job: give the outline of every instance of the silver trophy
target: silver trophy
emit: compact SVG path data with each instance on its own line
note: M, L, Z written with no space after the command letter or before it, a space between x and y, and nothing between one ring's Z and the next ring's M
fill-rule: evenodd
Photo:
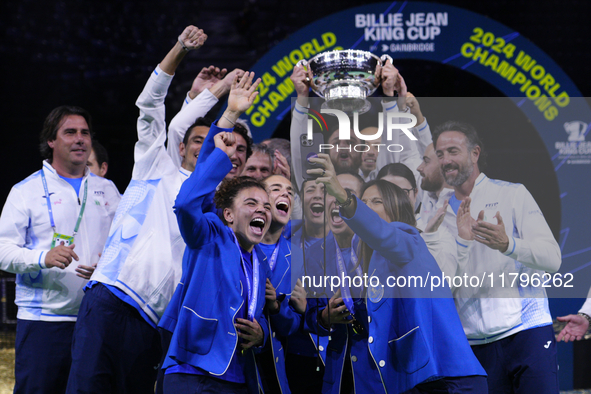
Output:
M326 100L321 108L337 109L349 114L356 112L360 114L367 112L372 106L366 98L372 95L380 84L376 77L376 71L378 64L383 66L388 59L392 61L390 55L384 55L380 58L370 52L350 49L348 50L337 50L321 53L308 60L300 60L297 65L309 66L312 76L311 87L314 92Z

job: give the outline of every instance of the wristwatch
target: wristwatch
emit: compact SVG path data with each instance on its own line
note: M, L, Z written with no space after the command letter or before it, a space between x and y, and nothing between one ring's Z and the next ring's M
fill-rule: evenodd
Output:
M578 315L581 316L586 319L589 323L589 327L591 328L591 317L588 315L584 313L580 312L579 311Z
M346 189L347 194L347 198L345 202L343 203L339 203L339 201L337 199L336 202L337 206L340 208L345 208L352 204L353 196L350 190Z

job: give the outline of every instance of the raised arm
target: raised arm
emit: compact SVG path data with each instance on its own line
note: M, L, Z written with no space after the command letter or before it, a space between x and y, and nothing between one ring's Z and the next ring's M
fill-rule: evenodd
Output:
M138 140L135 146L134 153L135 164L132 179L147 179L160 177L160 163L165 159L158 154L163 150L166 137L165 109L164 102L167 92L176 69L188 51L198 49L205 41L207 37L202 30L189 25L182 33L175 44L151 75L136 103L140 111L140 115L137 122Z
M198 163L193 173L181 186L175 202L174 209L182 236L188 246L195 249L213 239L218 232L216 225L216 216L208 217L204 211L203 206L217 186L232 169L232 164L229 157L234 155L236 142L232 133L220 132L214 124L209 131L215 135L214 141L216 148L203 163ZM221 223L218 218L217 222Z
M308 94L310 86L308 71L302 66L294 66L292 74L290 78L294 85L297 95L296 103L290 125L291 154L293 178L296 181L298 190L300 191L303 181L300 140L300 135L307 132L307 127L308 111L309 101Z
M213 66L203 68L193 82L191 89L184 101L183 107L172 120L169 125L167 150L176 165L180 167L182 160L179 150L179 146L190 126L194 124L197 119L206 115L224 96L228 94L235 76L241 76L245 73L241 69L236 69L227 75L226 69L220 69Z

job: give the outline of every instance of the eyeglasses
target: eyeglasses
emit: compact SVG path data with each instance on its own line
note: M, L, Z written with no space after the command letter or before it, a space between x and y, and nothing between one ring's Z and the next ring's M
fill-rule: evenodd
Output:
M408 189L400 188L408 195L406 196L410 196L410 193L415 191L413 190L415 189Z

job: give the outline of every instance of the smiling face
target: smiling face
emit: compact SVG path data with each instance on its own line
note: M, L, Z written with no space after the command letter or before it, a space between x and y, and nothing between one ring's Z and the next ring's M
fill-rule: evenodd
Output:
M310 226L320 230L324 225L324 214L325 210L324 201L324 184L317 184L313 181L308 181L304 184L303 193L303 209L305 222L306 226Z
M334 149L330 149L329 155L334 166L337 174L345 172L357 173L360 167L361 161L361 153L354 150L353 146L362 143L355 135L353 131L351 131L351 140L339 140L339 132L337 130L332 133L328 143L334 146Z
M360 168L366 177L372 171L376 169L376 165L378 154L379 156L378 145L377 147L379 141L372 140L364 142L369 146L369 151L361 153L361 161ZM375 135L379 129L376 127L367 127L362 129L360 133L364 135Z
M268 178L264 182L269 196L269 200L271 207L271 213L273 222L278 223L282 226L285 226L290 220L293 201L293 188L291 182L283 176L275 175Z
M206 126L195 126L189 131L190 135L187 141L186 145L181 142L179 147L180 151L180 155L182 158L182 167L187 170L192 172L195 168L199 153L205 139L210 128Z
M336 203L336 198L328 194L326 202L329 209L329 221L328 221L330 230L336 235L353 235L352 231L340 216L338 207ZM338 181L345 190L349 190L353 195L358 196L360 195L362 184L358 178L350 174L342 174L337 176Z
M246 163L242 176L248 176L260 180L267 178L271 175L273 170L272 165L271 158L266 154L262 152L256 151L249 157Z
M54 140L46 142L53 151L52 156L52 166L57 169L61 169L66 168L70 169L75 168L80 168L84 169L91 153L92 143L89 127L84 117L77 115L66 115L63 119L59 127Z
M393 218L390 218L386 212L383 199L379 190L377 186L373 185L368 188L364 193L362 197L362 201L371 209L379 215L383 220L387 222L391 222Z
M241 175L244 169L247 159L247 144L245 139L238 133L234 131L233 135L235 136L236 144L236 152L230 157L233 167L231 171L226 175L225 179L229 179L237 177Z
M468 141L466 137L463 133L455 131L446 131L441 133L437 141L436 153L445 180L447 184L453 187L459 187L465 182L474 174L480 152L480 147L476 146L470 149L468 145Z
M234 199L231 208L225 208L223 212L224 218L229 227L232 228L242 248L250 252L253 246L261 242L271 223L271 207L268 194L263 190L257 187L248 187L240 191Z

